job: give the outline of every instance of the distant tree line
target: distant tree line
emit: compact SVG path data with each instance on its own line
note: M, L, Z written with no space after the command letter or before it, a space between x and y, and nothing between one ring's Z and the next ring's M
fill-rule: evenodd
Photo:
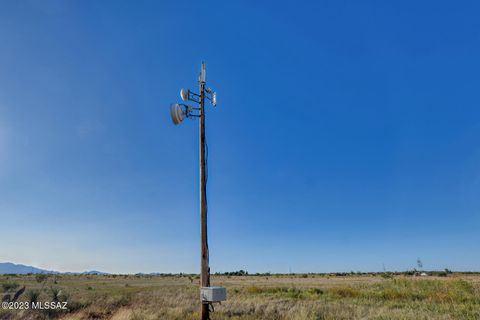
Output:
M480 275L480 271L470 271L454 272L448 269L444 269L443 271L434 270L430 271L426 270L421 271L414 268L415 269L404 271L363 272L359 271L323 273L273 273L269 272L259 273L249 273L248 271L244 270L221 272L216 272L212 275L219 276L247 276L276 277L289 276L304 277L304 278L316 276L336 277L357 276L382 276L389 275L393 276L398 275L412 276L424 273L434 276L447 276L451 274ZM142 273L132 274L91 274L87 275L83 274L47 274L30 273L28 274L2 274L0 276L7 280L11 277L32 277L38 282L43 282L49 277L57 278L66 277L74 277L94 279L97 278L137 278L141 277L145 278L160 277L181 277L197 279L200 275L197 273L150 273L146 274Z

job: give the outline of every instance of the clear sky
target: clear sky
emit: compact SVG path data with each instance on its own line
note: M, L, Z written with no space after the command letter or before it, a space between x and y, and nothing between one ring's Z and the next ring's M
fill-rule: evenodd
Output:
M245 269L251 272L290 272L375 271L413 269L419 256L425 269L480 270L480 25L478 1L332 1L292 2L227 1L8 1L0 2L0 260L64 271L100 270L110 272L199 272L198 154L198 123L192 120L175 127L170 121L169 103L179 101L180 87L195 89L201 60L207 61L207 82L218 91L218 107L207 109L207 135L209 150L209 232L212 272Z

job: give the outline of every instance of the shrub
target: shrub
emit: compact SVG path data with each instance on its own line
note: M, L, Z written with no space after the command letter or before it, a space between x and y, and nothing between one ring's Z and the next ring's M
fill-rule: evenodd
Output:
M308 293L314 295L320 295L324 293L324 291L322 289L318 288L312 288L308 290Z
M3 287L4 292L6 292L17 289L19 286L19 284L15 282L6 282L2 284L2 289Z
M48 274L36 274L35 277L36 281L39 283L43 282L47 280L49 276Z
M30 290L26 292L27 300L31 303L37 302L40 295L40 291L38 290Z
M59 288L51 287L50 290L50 296L53 302L58 302L60 297L61 291Z
M329 289L328 292L334 295L338 296L342 298L353 297L358 297L360 294L360 292L356 289L349 287L335 287Z
M263 290L259 287L252 285L253 286L249 286L245 288L245 291L250 294L257 294L263 292Z

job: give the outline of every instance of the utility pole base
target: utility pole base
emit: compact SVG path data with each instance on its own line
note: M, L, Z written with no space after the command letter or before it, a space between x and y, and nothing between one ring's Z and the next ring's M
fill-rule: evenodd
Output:
M209 305L207 304L202 303L201 308L201 320L210 320L210 315Z

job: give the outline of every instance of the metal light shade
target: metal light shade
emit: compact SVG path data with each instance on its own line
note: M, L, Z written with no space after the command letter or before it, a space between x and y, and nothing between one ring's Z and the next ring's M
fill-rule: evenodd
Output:
M189 90L187 89L182 88L180 92L181 99L184 101L187 101L189 98Z
M170 108L172 121L176 125L180 124L184 120L185 116L185 113L180 104L172 104Z

